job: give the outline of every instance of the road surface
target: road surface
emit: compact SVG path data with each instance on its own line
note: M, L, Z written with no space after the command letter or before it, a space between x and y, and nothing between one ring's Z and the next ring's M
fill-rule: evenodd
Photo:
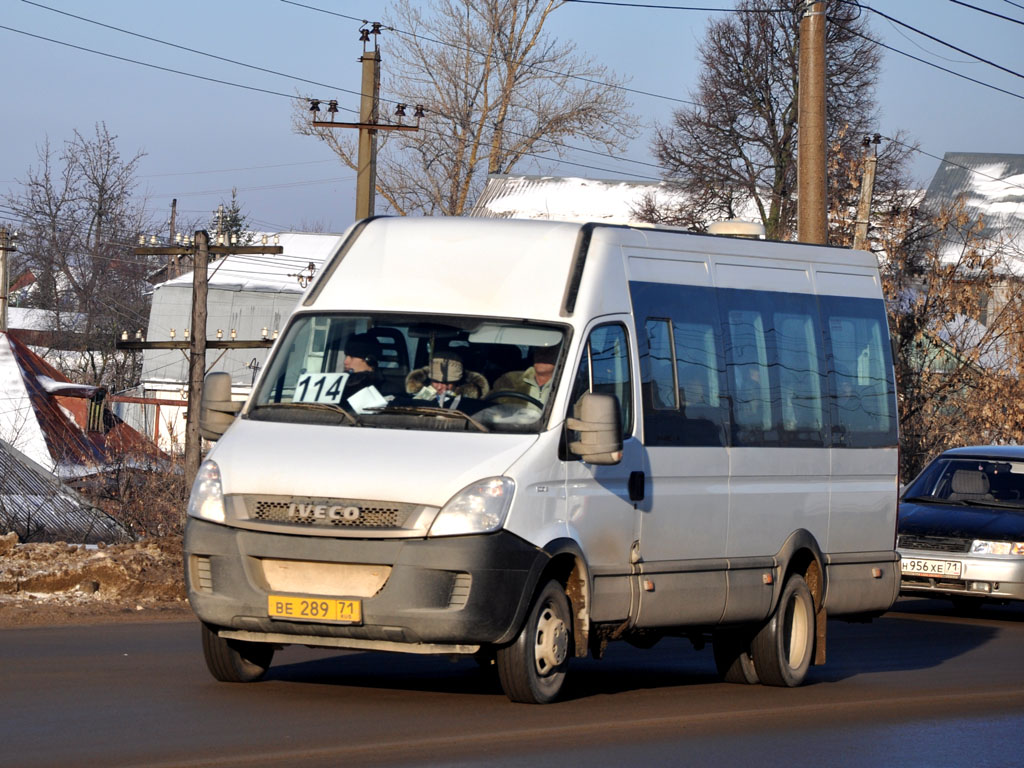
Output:
M279 652L265 682L246 685L217 684L208 674L201 656L198 624L191 622L0 630L0 766L185 766L346 765L445 766L708 765L797 765L999 766L1024 764L1024 606L987 609L974 618L957 617L938 600L903 600L890 613L868 625L830 621L827 665L813 668L805 687L790 689L723 684L717 679L710 648L697 652L686 640L666 639L649 651L614 643L603 661L579 660L570 668L565 701L546 706L514 705L505 699L493 675L469 660L287 648Z

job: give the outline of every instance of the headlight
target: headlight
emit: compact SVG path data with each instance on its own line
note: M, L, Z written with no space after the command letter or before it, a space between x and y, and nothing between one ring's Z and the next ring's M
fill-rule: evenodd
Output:
M495 530L502 526L511 502L515 486L514 481L503 476L485 479L472 484L458 493L447 502L439 513L430 529L429 536L447 536L483 533Z
M973 554L1014 555L1024 555L1024 542L995 541L981 540L973 540L970 551Z
M218 466L214 461L206 460L200 467L192 487L187 511L190 516L217 522L225 522L225 511L221 477Z

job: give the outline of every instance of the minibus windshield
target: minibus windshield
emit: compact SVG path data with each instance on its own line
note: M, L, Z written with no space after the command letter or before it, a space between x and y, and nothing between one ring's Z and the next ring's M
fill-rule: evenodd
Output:
M567 330L561 326L513 320L448 316L309 313L296 316L275 350L245 418L362 427L483 432L538 432L545 422L561 369Z

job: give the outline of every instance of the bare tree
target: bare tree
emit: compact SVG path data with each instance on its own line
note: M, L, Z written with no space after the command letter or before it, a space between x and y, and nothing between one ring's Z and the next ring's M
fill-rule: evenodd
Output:
M382 136L377 172L377 192L394 213L460 215L470 207L484 185L487 173L508 173L526 164L540 168L539 156L551 153L563 158L568 139L610 152L621 149L634 132L619 80L602 65L578 55L572 44L555 40L544 29L551 14L564 3L560 0L433 0L429 5L397 0L382 49L385 97L402 103L423 105L428 113L419 132ZM316 136L329 145L347 166L356 169L356 154L352 138L310 126L304 103L297 103L293 125L297 133Z
M787 239L795 220L796 153L798 145L797 112L800 4L787 0L739 0L735 13L711 22L699 50L702 70L691 106L677 110L670 125L658 128L652 147L669 180L677 182L687 202L670 210L647 201L640 212L647 219L702 229L710 220L734 217L748 205L753 203L770 239ZM868 39L867 23L854 3L828 5L826 93L827 143L849 156L877 121L874 89L878 78L880 58L877 46ZM890 142L880 155L875 187L884 194L905 184L904 167L910 149L903 143ZM838 165L830 165L829 195L842 194L849 181Z
M116 146L116 139L101 122L89 138L76 131L57 154L47 140L37 151L38 165L29 169L20 194L7 196L7 202L21 220L20 267L31 269L40 287L30 301L37 307L53 311L54 348L63 351L53 362L72 379L118 389L135 384L140 370L136 355L117 352L114 344L122 329L146 328L148 309L145 277L151 265L145 258L132 254L138 233L147 228L143 201L134 196L135 178L142 151L125 161Z

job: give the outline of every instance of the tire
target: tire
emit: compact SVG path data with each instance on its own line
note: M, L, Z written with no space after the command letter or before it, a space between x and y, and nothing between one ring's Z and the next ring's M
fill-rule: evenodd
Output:
M204 623L201 627L203 652L208 669L215 679L222 682L241 683L258 681L264 676L271 664L274 653L274 647L268 644L225 639L218 636L217 631Z
M542 704L552 702L561 691L572 650L572 623L569 602L562 586L556 581L549 581L537 596L517 637L511 644L497 649L496 658L498 673L502 688L509 699L515 702Z
M718 673L724 681L729 683L753 685L758 683L759 679L751 653L752 637L749 631L734 629L730 630L720 630L714 633L712 641L714 657Z
M814 655L815 634L815 610L812 596L806 582L801 576L794 574L789 577L783 589L774 613L754 638L751 648L756 673L763 684L776 686L793 687L800 685L806 676Z

